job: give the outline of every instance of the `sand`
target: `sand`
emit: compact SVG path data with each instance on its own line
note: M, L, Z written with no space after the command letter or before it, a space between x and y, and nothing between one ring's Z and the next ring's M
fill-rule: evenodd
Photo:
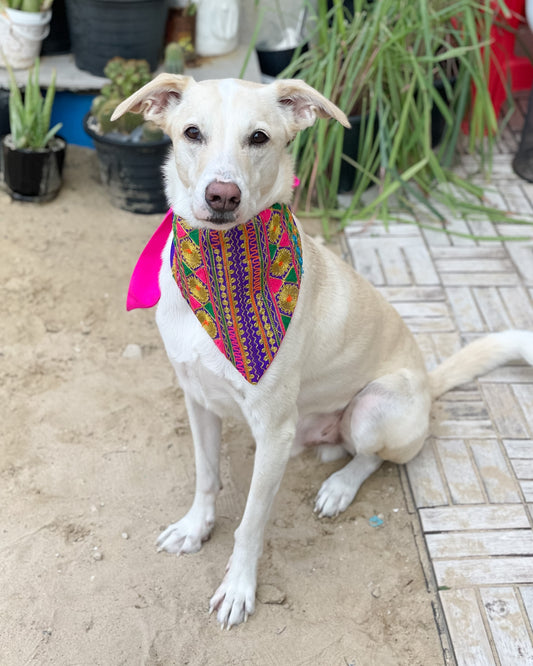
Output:
M0 447L0 663L4 666L31 664L62 666L167 665L208 665L433 666L444 661L433 614L434 588L425 579L414 537L419 532L416 516L408 511L398 467L388 464L366 482L352 506L336 520L320 520L312 513L314 498L323 480L343 463L320 464L312 451L290 461L266 534L265 551L260 563L257 610L245 625L224 632L208 611L209 599L222 578L247 493L255 448L246 428L230 420L224 427L222 458L223 490L219 498L217 523L210 541L195 555L178 557L156 551L155 540L161 530L187 512L195 486L193 451L183 397L164 352L151 310L125 312L126 287L135 260L162 216L137 216L112 207L99 181L96 158L90 150L69 146L63 190L55 201L42 205L16 203L0 191L0 226L1 238L0 397L2 432ZM379 513L384 523L374 528L368 520Z

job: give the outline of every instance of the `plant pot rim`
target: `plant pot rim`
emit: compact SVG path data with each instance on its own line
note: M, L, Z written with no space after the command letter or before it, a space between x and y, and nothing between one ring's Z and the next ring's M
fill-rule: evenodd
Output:
M83 126L85 131L92 139L105 144L116 146L123 146L127 149L137 149L140 147L149 147L170 144L172 140L165 133L162 138L157 140L132 142L128 141L120 141L111 136L104 134L100 134L96 132L89 126L88 122L89 118L93 117L89 110L84 116L83 121Z
M13 16L24 15L26 16L31 15L42 15L43 21L48 15L51 19L52 13L51 9L34 12L32 11L22 10L9 7L4 7L3 10L7 13L8 17L11 13Z
M83 0L83 2L91 1L94 5L95 3L107 5L116 4L128 4L139 3L143 2L144 3L149 3L154 0ZM67 0L68 4L71 0ZM76 0L81 2L82 0Z
M7 146L11 150L15 150L19 152L28 154L33 153L39 154L58 151L66 147L67 141L59 135L53 136L45 147L36 149L28 148L16 148L12 141L12 134L10 133L2 137L2 143Z

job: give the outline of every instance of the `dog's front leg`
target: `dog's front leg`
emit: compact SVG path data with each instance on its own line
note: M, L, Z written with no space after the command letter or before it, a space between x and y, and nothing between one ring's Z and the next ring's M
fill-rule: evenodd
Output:
M159 537L157 541L158 549L178 554L197 552L209 537L214 524L215 516L215 502L220 488L219 467L221 432L221 421L219 417L199 404L185 393L185 398L194 444L196 471L196 487L193 503L187 514L179 521L170 525Z
M221 625L229 628L246 620L248 616L254 612L258 561L262 553L264 530L274 499L280 485L289 456L296 427L296 419L289 419L278 426L259 433L252 427L256 440L256 449L252 479L243 518L235 534L234 549L229 561L224 579L212 598L210 604L210 612L217 610L217 618Z

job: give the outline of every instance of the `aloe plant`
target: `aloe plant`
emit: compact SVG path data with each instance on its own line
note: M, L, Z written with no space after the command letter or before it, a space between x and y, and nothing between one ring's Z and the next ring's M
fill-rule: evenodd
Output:
M57 124L50 128L50 120L55 93L56 71L52 72L51 81L44 98L41 93L39 82L39 59L36 59L34 66L29 70L27 83L23 97L15 79L12 69L8 66L10 91L9 106L10 132L15 148L37 150L45 148L61 127L62 123Z
M53 0L0 0L0 7L6 7L28 12L39 12L49 10L53 4Z

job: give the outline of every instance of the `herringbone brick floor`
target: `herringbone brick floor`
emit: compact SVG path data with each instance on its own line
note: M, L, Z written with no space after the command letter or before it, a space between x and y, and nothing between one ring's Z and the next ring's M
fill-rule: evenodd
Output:
M504 367L446 394L433 405L431 434L421 454L407 465L404 473L413 510L418 512L427 557L445 621L448 643L444 657L446 662L472 666L532 666L533 655L533 368L520 364ZM393 224L387 231L377 222L365 229L353 224L344 234L354 268L370 280L400 312L418 340L430 368L466 342L487 332L513 328L533 329L533 228L511 225L496 227L485 219L467 223L460 219L448 219L448 228L465 233L483 234L530 235L531 241L482 241L425 230L411 224ZM519 136L511 124L499 144L491 183L472 173L468 177L484 187L489 203L533 221L533 185L518 178L510 168ZM473 162L465 157L458 168L463 175L473 168Z

